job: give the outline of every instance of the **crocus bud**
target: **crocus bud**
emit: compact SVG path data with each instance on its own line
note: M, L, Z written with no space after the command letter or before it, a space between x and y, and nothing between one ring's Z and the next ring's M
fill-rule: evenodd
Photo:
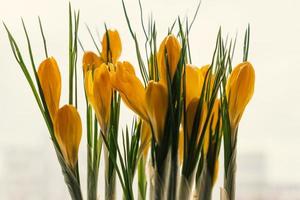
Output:
M168 95L167 90L163 84L158 82L150 81L146 89L146 103L147 113L152 126L155 138L158 144L162 141L164 132L165 122L168 106Z
M204 126L207 116L207 107L206 103L203 103L201 111L200 116L198 127L198 131L196 137L196 144L199 144L199 141L202 133L206 135L204 135L203 145L204 153L206 154L208 150L209 136L206 131L204 132L203 130ZM192 130L195 122L196 113L199 101L200 100L196 98L192 100L188 106L186 113L187 121L187 131L188 141L190 142L192 134Z
M54 129L55 137L57 141L64 158L66 162L70 167L74 169L76 165L78 158L78 153L79 145L81 140L82 132L82 128L81 119L79 114L76 109L76 108L71 105L66 105L61 108L58 111L55 118L54 125Z
M53 123L56 114L59 108L59 104L61 92L61 77L59 69L56 60L52 57L50 57L43 61L40 65L38 69L38 76L41 87L46 104L52 121Z
M140 81L135 74L133 66L128 62L118 63L115 72L111 72L111 82L114 89L118 90L125 104L132 110L136 113L144 120L148 123L150 123L153 129L153 133L155 138L158 143L162 140L164 129L166 115L168 107L168 95L166 87L160 82L149 81L146 90Z
M118 31L114 29L110 29L103 35L102 44L102 49L101 56L104 62L107 63L109 62L115 64L119 58L121 54L122 50L122 46L120 37Z
M106 64L102 64L101 66L95 69L93 74L90 70L87 74L85 81L85 88L87 97L89 102L93 107L95 111L97 119L100 125L102 131L106 134L107 128L109 122L110 112L111 99L112 93L112 87L110 81L110 76L107 65Z
M200 98L201 93L204 81L204 77L201 72L200 74L200 69L199 69L194 66L188 64L187 66L186 64L186 108L194 98Z
M231 128L235 129L237 126L245 109L246 106L252 97L254 92L255 78L255 72L253 66L248 62L243 62L238 65L234 68L227 81L226 90L227 100L228 98L229 116L230 120Z
M159 51L157 55L158 59L158 64L160 80L163 84L167 85L167 76L169 70L170 76L171 81L172 81L175 74L180 57L181 51L181 46L179 42L175 36L173 35L168 35L162 42L159 48ZM169 69L166 68L169 67Z

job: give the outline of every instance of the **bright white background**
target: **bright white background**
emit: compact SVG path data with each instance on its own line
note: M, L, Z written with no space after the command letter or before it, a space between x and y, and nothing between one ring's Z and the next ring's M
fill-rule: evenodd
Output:
M200 66L210 62L218 27L222 24L223 32L233 37L238 33L238 44L242 44L242 37L247 24L251 23L251 39L249 60L253 63L256 71L256 82L255 93L243 116L239 130L238 153L237 194L240 199L300 199L300 181L299 137L300 123L300 91L299 87L300 57L300 0L203 0L198 17L190 35L193 60L194 64ZM69 199L68 195L46 128L28 85L11 52L3 26L0 27L0 199ZM48 44L49 54L55 57L59 63L63 78L63 92L61 104L67 103L67 73L68 69L67 46L68 21L67 16L68 1L58 0L47 1L37 0L0 0L0 20L5 22L16 37L24 52L27 57L24 35L22 31L20 16L24 18L30 34L37 65L43 59L42 41L39 33L37 16L41 16ZM84 23L88 24L93 31L98 30L102 36L105 21L109 27L118 28L123 42L123 51L121 60L129 60L135 64L136 60L134 48L124 17L120 0L105 1L101 0L76 0L72 1L73 8L80 8L81 14L80 38L86 49L95 50L85 28ZM197 5L198 0L143 0L145 19L152 13L157 22L159 42L165 34L170 25L179 14L182 18L187 16L191 19ZM133 27L141 38L143 37L139 19L138 0L126 0L126 4ZM80 168L83 190L85 195L86 177L85 154L86 139L84 133L80 151ZM127 108L122 108L121 126L125 127L126 122L132 119L132 114ZM99 178L99 193L102 200L104 181L102 173ZM219 188L222 184L222 174L215 188L214 199L218 199ZM238 45L236 51L236 63L241 60L242 45ZM83 98L81 98L80 111L84 117L84 109ZM83 96L82 89L79 95Z

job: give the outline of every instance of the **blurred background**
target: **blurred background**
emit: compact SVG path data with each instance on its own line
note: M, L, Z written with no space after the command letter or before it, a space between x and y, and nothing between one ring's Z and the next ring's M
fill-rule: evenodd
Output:
M256 82L255 93L240 122L238 145L237 200L256 200L271 199L275 200L292 199L300 199L300 157L299 153L300 135L300 90L299 86L300 60L300 0L202 0L200 11L190 34L193 63L198 66L210 63L212 56L218 29L222 25L223 34L232 37L238 36L234 64L242 61L242 48L244 32L249 22L251 26L251 34L249 58L256 70ZM26 80L13 57L4 28L1 24L0 32L0 200L11 200L70 199L45 125ZM5 22L13 33L27 58L26 43L21 23L21 16L25 20L33 47L36 63L40 63L43 58L43 48L37 17L41 16L48 45L49 54L55 57L59 64L63 79L61 104L67 103L68 43L68 1L60 0L47 1L43 0L0 0L0 20ZM93 33L103 35L105 22L109 28L117 28L121 36L123 47L121 60L129 60L137 67L134 45L127 27L120 0L71 0L73 8L80 9L81 23L79 34L80 39L87 50L95 50L84 23L89 25ZM167 29L178 16L192 18L198 4L197 0L142 0L145 20L152 15L156 21L158 32L158 43L166 35ZM125 0L128 11L133 27L139 38L143 38L138 4L138 0ZM84 133L79 157L82 185L84 196L86 192L86 139ZM132 120L133 113L122 105L121 122L122 129ZM221 167L218 181L214 190L214 199L219 199L219 189L222 185L223 171ZM79 110L83 117L85 113L82 84L79 88ZM100 173L99 184L100 199L104 191L103 174ZM103 160L99 171L103 172ZM82 83L81 72L78 83ZM81 67L81 59L77 64ZM223 152L220 156L222 161Z

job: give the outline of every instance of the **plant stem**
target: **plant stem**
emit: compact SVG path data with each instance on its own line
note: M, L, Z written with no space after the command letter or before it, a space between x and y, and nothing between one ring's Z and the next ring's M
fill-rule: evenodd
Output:
M79 178L79 174L76 170L78 169L78 163L75 169L71 169L65 164L64 159L57 145L56 141L53 140L53 142L57 157L61 167L64 178L64 180L68 188L72 200L83 200L82 195L80 183Z
M105 156L105 200L115 200L115 181L116 183L115 175L116 175L115 171L114 166L110 164L109 152L108 152L106 148L104 152Z
M192 181L188 181L185 176L182 175L181 178L180 185L178 189L179 189L178 194L178 199L190 199L191 193L191 189L190 189L192 185Z
M170 171L169 186L169 190L168 199L172 200L176 200L177 186L177 181L178 161L178 153L177 155L178 149L178 144L175 145L176 142L174 140L172 145L171 162Z
M106 180L105 191L105 199L108 200L114 200L116 199L115 192L116 194L115 189L115 182L116 184L115 177L115 171L114 171L112 176L111 176L109 180Z
M212 196L212 176L207 166L207 162L205 161L204 167L202 172L201 177L198 184L199 184L198 189L199 187L198 194L198 199L200 200L204 199L207 200L211 200Z
M238 127L236 126L237 127L232 127L229 129L230 131L227 137L230 143L230 146L226 146L226 148L224 144L224 155L225 153L224 160L225 169L224 180L224 187L227 193L230 200L235 200L235 189L236 169L236 164L237 144L237 139ZM226 135L224 133L224 143L225 141L225 137Z
M147 187L147 183L145 169L146 159L142 156L139 161L138 166L138 189L139 187L138 194L138 200L145 200L146 198Z
M232 152L233 152L231 156L231 157L227 172L225 175L224 180L224 187L227 193L230 200L235 200L235 191L236 173L236 148L234 148Z
M164 185L162 181L163 179L161 178L162 173L157 173L159 174L155 174L154 181L154 189L153 200L159 200L164 199L163 196L164 189Z
M88 200L97 200L97 196L98 180L98 170L100 169L92 167L93 168L89 167L88 172L88 195L87 193ZM89 165L93 164L91 163L91 162L87 164Z

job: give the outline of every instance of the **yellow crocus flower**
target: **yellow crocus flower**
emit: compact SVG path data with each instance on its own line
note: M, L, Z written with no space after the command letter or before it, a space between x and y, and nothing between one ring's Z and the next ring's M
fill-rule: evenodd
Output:
M132 110L137 114L144 120L151 124L154 135L158 143L161 141L164 128L165 121L168 103L168 96L166 86L159 82L150 81L146 89L136 75L133 66L128 62L124 62L122 63L118 63L116 68L116 72L111 72L111 82L114 89L118 90L125 104Z
M190 140L195 115L201 93L203 88L205 77L209 69L210 65L205 65L200 68L194 66L187 63L186 68L186 104L187 120L187 124L188 140ZM204 102L200 119L199 127L198 131L197 142L199 141L201 135L200 134L203 130L205 121L207 117L210 117L208 124L205 131L204 142L203 147L205 156L207 154L209 145L209 136L210 128L214 131L216 127L218 116L219 100L216 100L211 114L210 116L207 116L207 104L208 103ZM210 81L210 93L212 92L212 88L214 83L214 74L212 74ZM209 126L213 120L211 127Z
M105 63L109 63L108 62L115 64L119 58L121 54L122 50L122 46L120 37L118 31L114 29L108 29L106 33L103 35L102 44L102 48L101 57ZM108 53L108 48L108 46L110 50ZM108 35L108 39L107 37Z
M165 122L168 106L168 95L166 87L161 83L152 81L150 81L146 89L146 107L148 116L150 121L153 128L155 138L158 143L162 141L163 137Z
M128 62L124 61L117 64L116 71L117 72L111 72L111 82L114 88L119 91L120 95L121 95L122 99L127 106L136 113L143 119L147 121L148 121L148 117L146 109L146 93L145 89L143 85L136 75L133 66Z
M108 29L106 33L104 33L102 41L102 51L100 55L97 55L96 53L89 51L85 52L83 58L82 63L84 75L84 78L88 70L95 70L98 66L99 68L102 63L106 63L108 65L113 64L114 66L117 62L121 54L122 50L122 46L119 34L117 30L113 29ZM109 50L110 50L108 55L108 42L109 44ZM107 37L108 34L108 39ZM108 40L109 37L109 42Z
M208 149L209 148L210 130L215 131L218 119L219 105L219 100L216 100L207 126L205 132L204 141L203 145L204 155L207 155ZM194 121L199 100L195 97L190 103L188 108L187 109L186 114L187 112L187 123L188 141L190 141ZM203 130L205 121L207 116L207 107L205 103L204 104L203 108L200 118L199 129L198 127L197 143L199 142L201 134ZM180 126L179 145L179 157L182 162L183 159L184 135L182 126L181 128ZM211 127L208 126L211 124Z
M188 141L190 141L192 132L193 126L195 119L197 108L199 102L199 98L194 98L190 103L186 111L187 121L187 131ZM201 110L200 119L198 130L198 134L196 138L196 142L198 145L200 138L201 134L203 131L205 121L207 117L207 107L206 103L204 103ZM209 136L205 130L205 132L204 141L203 146L205 154L207 153L208 149Z
M228 101L228 107L229 116L231 127L234 131L236 129L246 106L252 97L254 92L255 76L255 72L253 67L251 63L247 62L243 62L236 66L231 73L227 81L226 89L226 93Z
M187 108L191 101L195 98L200 98L201 93L204 81L205 74L204 77L201 72L200 74L201 67L200 69L192 65L188 64L186 66L186 108Z
M103 63L93 71L92 70L88 71L85 80L85 88L87 96L89 102L93 107L95 111L97 119L100 125L102 131L106 134L107 128L109 122L110 112L111 99L112 93L112 87L110 81L110 76L107 65Z
M65 160L70 167L74 169L76 165L78 158L78 153L79 145L81 140L82 132L82 128L81 119L79 114L76 109L76 108L71 105L66 105L61 108L58 111L55 118L54 123L54 133L59 146Z
M60 73L59 68L56 61L53 57L50 57L43 61L40 65L38 69L38 76L42 91L43 91L43 95L52 121L53 122L55 118L55 116L59 108L59 105L61 93L61 77Z
M164 38L164 39L160 45L159 50L157 55L158 63L159 74L160 80L163 84L167 85L167 73L169 70L171 81L172 81L177 68L177 65L179 61L181 52L181 46L179 42L175 36L173 35L168 35L168 36ZM168 62L169 69L167 69L167 64ZM166 59L165 59L167 56L167 62Z
M103 62L100 56L99 56L93 52L89 51L88 51L84 53L83 58L82 64L83 66L84 78L86 75L87 71L92 70L94 70L102 64Z

